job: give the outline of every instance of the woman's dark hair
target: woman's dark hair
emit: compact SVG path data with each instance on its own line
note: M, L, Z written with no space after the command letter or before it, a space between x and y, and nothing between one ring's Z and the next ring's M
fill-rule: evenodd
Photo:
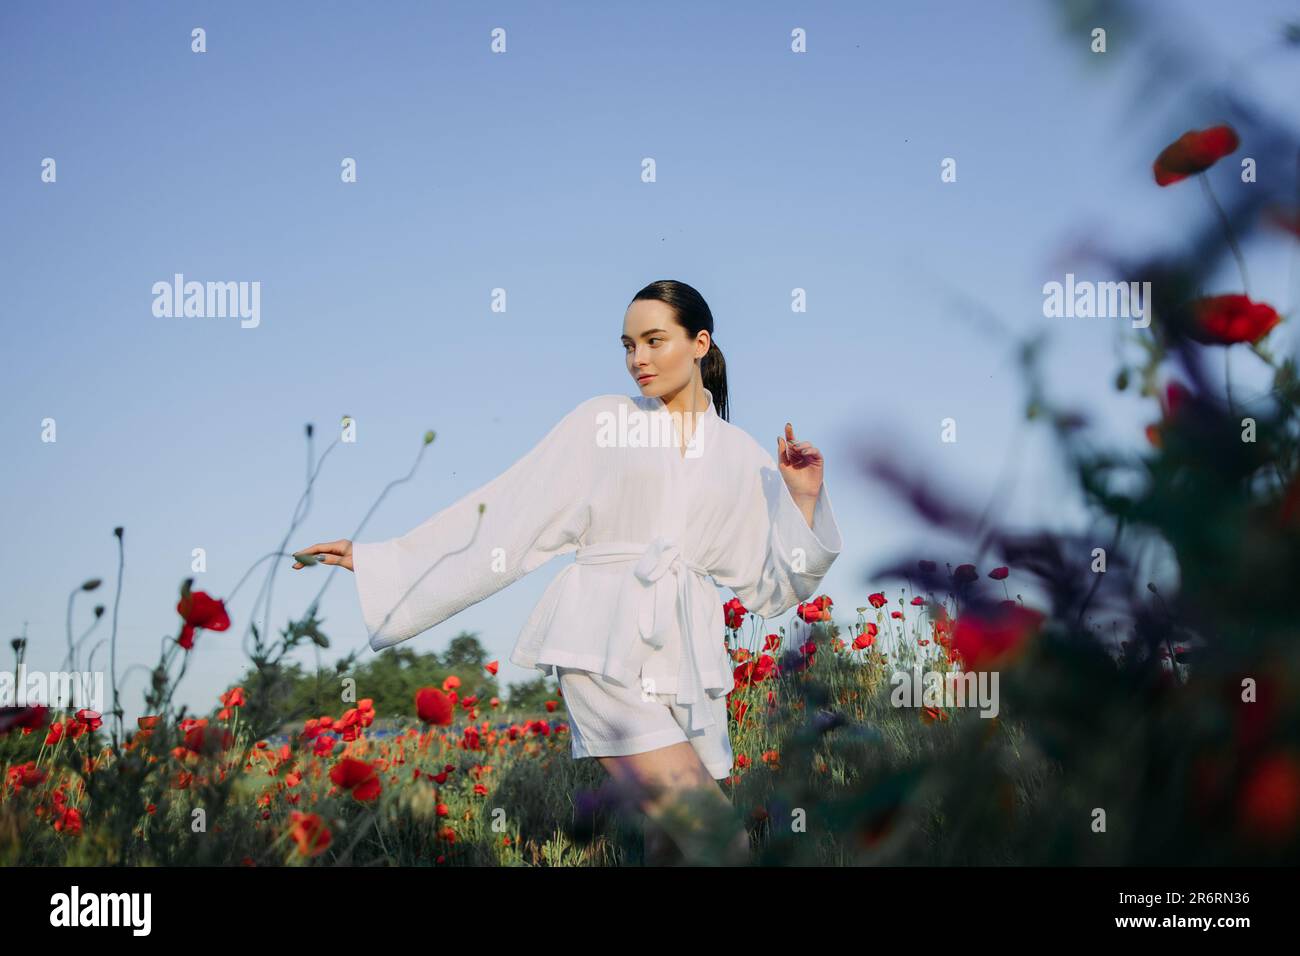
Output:
M695 338L701 330L709 332L710 348L701 361L701 375L703 386L711 393L715 410L720 418L728 420L727 382L725 360L713 336L713 318L709 306L697 290L685 283L675 280L658 280L647 285L634 296L632 301L643 300L658 300L672 307L677 322L687 329L689 337Z

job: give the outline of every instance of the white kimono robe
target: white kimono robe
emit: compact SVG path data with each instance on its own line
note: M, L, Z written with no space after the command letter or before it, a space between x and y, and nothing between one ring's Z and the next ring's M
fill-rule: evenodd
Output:
M734 689L732 665L726 651L723 602L714 582L731 588L750 612L769 619L812 597L843 545L824 482L816 503L811 528L795 503L772 456L747 433L719 417L710 401L684 457L676 423L661 398L607 394L581 402L511 468L401 536L382 542L353 543L352 557L361 610L372 649L384 649L421 633L500 590L556 556L576 551L576 561L556 576L523 627L509 660L551 674L554 665L588 670L648 692L673 694L689 708L692 731L715 723L707 706L690 706Z

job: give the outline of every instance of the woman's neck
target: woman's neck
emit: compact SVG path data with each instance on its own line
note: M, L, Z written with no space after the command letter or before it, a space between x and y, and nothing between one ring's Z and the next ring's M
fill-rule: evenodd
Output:
M661 397L665 408L671 413L678 413L684 420L693 412L697 415L704 413L708 406L708 399L705 395L702 385L698 380L693 379L690 383L684 386L670 396Z

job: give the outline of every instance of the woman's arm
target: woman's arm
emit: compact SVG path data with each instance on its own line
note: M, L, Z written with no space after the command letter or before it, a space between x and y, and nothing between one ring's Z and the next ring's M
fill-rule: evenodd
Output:
M589 399L572 410L537 444L505 472L446 507L402 535L380 542L336 542L314 546L299 553L333 554L324 563L349 563L354 573L362 615L372 648L378 650L405 641L502 589L557 555L575 549L589 522L596 426L595 415L597 399Z

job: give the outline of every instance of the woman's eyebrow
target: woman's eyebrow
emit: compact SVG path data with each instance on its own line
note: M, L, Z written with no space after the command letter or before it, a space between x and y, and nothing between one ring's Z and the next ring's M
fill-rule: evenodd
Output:
M643 338L657 332L665 332L668 330L657 328L644 331L640 336ZM620 338L620 340L625 340L631 337L623 333Z

